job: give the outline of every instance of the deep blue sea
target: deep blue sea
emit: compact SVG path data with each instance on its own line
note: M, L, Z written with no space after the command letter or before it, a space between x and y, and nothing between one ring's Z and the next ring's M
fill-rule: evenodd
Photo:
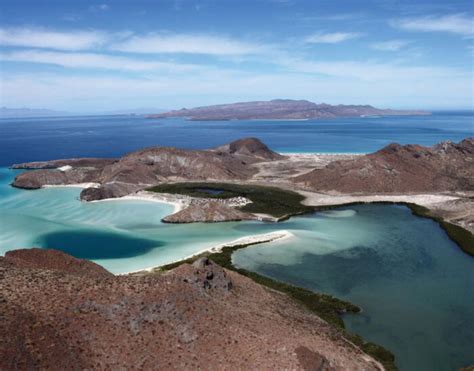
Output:
M202 149L219 145L243 137L258 137L273 149L282 152L362 153L375 151L392 142L429 145L446 140L458 141L468 136L474 136L474 112L442 112L427 116L366 118L305 121L219 121L210 122L188 121L181 119L149 119L139 116L99 116L5 119L0 119L0 166L7 166L13 163L62 158L91 156L102 157L116 157L140 148L152 146L176 146L185 148Z

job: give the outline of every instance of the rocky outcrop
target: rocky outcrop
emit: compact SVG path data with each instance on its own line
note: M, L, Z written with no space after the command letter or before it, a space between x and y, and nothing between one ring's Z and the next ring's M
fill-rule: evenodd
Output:
M265 101L243 102L238 103L217 105L178 110L147 116L150 118L159 118L182 117L192 120L235 120L258 119L328 119L341 117L382 116L405 115L425 115L430 113L423 111L415 111L380 109L375 108L369 105L340 105L318 104L305 100L276 99L278 100Z
M307 370L317 366L325 370L377 370L382 368L373 359L343 338L337 330L284 295L265 288L234 272L225 270L206 259L199 260L192 265L184 264L164 274L150 274L139 276L126 276L98 275L94 264L84 264L79 275L69 263L73 258L46 250L40 258L35 250L31 256L27 249L12 259L14 254L0 259L0 369L158 369L278 369Z
M83 189L80 194L80 199L84 201L91 201L107 199L123 197L132 193L134 193L142 189L143 186L130 183L115 182L113 183L107 183L103 184L98 187L91 187Z
M83 158L85 159L66 159L38 162L25 163L12 165L12 169L18 169L35 170L24 172L16 177L12 185L19 188L28 189L37 189L47 185L67 185L85 183L94 183L99 181L102 171L106 166L110 166L118 160L112 159Z
M218 202L208 201L208 202L196 204L192 204L184 209L174 214L167 216L162 219L163 222L172 223L182 223L205 222L220 222L231 221L254 220L258 218L252 214L243 212L234 208Z
M344 193L405 193L474 190L474 138L468 138L458 143L445 142L429 147L414 145L391 144L377 152L351 160L333 162L321 169L316 169L306 174L294 178L295 182L300 183L313 190L322 191L336 191Z
M42 170L29 171L21 174L16 177L13 183L13 186L24 189L38 189L46 185L66 185L95 182L100 176L100 170L94 169L86 169L81 168L77 169L71 169L67 171L63 171L55 169L49 170L44 169Z
M249 157L252 159L257 158L268 161L281 160L286 157L271 150L262 142L256 138L245 138L243 139L237 140L223 146L217 147L215 150L216 152Z
M89 158L79 158L75 159L65 159L46 161L30 162L26 163L14 164L10 167L13 169L55 169L66 166L70 166L76 168L102 168L107 165L109 165L118 160L114 159Z
M215 149L207 150L187 150L168 147L157 147L144 149L130 153L118 160L106 160L102 162L95 159L85 159L83 163L77 159L54 162L25 164L17 165L23 168L36 167L50 167L46 169L26 172L17 176L13 182L13 186L26 189L36 189L46 185L53 185L87 183L97 183L101 186L84 190L81 195L82 199L89 201L108 198L121 197L159 183L170 181L198 181L202 180L225 181L236 181L248 179L258 171L252 165L260 162L281 159L280 155L272 151L256 138L245 138Z

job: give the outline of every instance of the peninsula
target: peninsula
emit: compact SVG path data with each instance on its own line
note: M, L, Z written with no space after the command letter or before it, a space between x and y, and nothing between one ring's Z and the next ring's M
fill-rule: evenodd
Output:
M228 120L266 120L270 119L274 120L278 119L285 120L303 120L330 119L346 117L394 116L421 115L426 115L431 114L427 111L411 110L403 110L379 109L369 105L331 105L323 103L318 104L305 100L275 99L277 100L264 101L242 102L230 104L224 104L177 110L150 115L146 117L153 118L167 118L180 117L195 121Z

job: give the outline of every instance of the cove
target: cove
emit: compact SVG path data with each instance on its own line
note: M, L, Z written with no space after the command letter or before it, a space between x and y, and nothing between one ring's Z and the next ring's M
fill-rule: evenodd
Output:
M343 316L348 332L358 333L365 339L382 345L395 354L397 366L402 370L454 370L474 363L474 353L471 348L474 343L474 259L464 254L448 237L442 228L432 220L414 216L406 206L370 204L352 206L292 219L304 228L297 233L297 240L248 247L235 252L232 257L233 265L274 279L319 292L328 293L362 307L363 313Z

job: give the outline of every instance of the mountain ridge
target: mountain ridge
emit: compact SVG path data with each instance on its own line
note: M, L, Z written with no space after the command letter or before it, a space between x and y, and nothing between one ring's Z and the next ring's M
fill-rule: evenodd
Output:
M426 115L431 114L427 111L415 110L402 110L382 109L376 108L370 105L332 105L325 103L318 104L307 100L276 99L268 101L257 101L241 102L197 107L189 109L186 108L145 116L149 118L165 118L182 117L192 121L232 120L273 119L303 120L322 119L329 119L345 117L389 116Z

